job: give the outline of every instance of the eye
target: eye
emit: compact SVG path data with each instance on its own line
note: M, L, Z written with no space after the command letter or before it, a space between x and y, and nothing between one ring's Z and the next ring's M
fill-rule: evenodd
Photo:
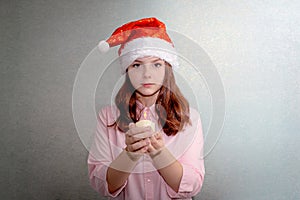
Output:
M133 68L137 68L141 66L140 65L139 63L136 63L132 64L132 66Z
M155 63L154 66L157 67L157 68L162 66L162 64L160 63Z

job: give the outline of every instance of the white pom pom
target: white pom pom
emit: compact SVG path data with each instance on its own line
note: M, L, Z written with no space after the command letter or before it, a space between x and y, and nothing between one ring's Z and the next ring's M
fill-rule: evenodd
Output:
M109 45L106 41L102 40L103 41L100 41L98 45L98 49L103 53L107 52L109 50L110 46Z

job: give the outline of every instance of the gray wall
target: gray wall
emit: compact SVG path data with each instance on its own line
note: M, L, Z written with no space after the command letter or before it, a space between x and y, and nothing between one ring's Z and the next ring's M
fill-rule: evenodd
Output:
M277 0L271 1L230 1L226 0L210 1L145 1L78 1L46 1L36 0L20 1L2 0L0 4L1 44L1 71L0 76L1 102L1 143L0 148L1 168L0 199L101 199L89 186L86 161L87 151L80 139L74 124L72 112L72 91L77 71L83 60L99 41L107 37L118 26L128 21L144 17L155 16L164 21L169 29L181 32L200 45L209 56L220 74L226 92L226 118L222 134L212 152L205 158L206 168L206 175L202 192L194 199L221 200L300 199L300 137L299 133L300 123L300 70L300 2ZM204 121L208 117L203 113Z

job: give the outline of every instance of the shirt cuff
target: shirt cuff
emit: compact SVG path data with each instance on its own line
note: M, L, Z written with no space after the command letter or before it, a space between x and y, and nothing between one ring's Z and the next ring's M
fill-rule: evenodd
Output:
M118 190L113 193L110 193L108 189L108 184L106 180L107 174L108 166L104 166L99 170L99 174L98 172L96 178L101 180L99 181L101 181L103 185L104 183L105 190L105 194L103 195L115 198L116 197L120 194L127 184L127 179L125 182Z
M182 178L180 184L178 191L179 192L176 192L170 187L166 183L167 187L167 191L170 197L173 198L191 198L191 197L196 195L200 190L202 185L200 178L197 178L201 175L196 172L195 173L195 169L190 169L192 168L184 164L182 164L183 172Z

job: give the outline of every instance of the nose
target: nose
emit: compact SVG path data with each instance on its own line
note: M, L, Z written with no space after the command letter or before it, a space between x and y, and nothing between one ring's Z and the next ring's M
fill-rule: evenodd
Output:
M151 64L145 64L143 68L143 74L144 78L150 78L151 76Z

